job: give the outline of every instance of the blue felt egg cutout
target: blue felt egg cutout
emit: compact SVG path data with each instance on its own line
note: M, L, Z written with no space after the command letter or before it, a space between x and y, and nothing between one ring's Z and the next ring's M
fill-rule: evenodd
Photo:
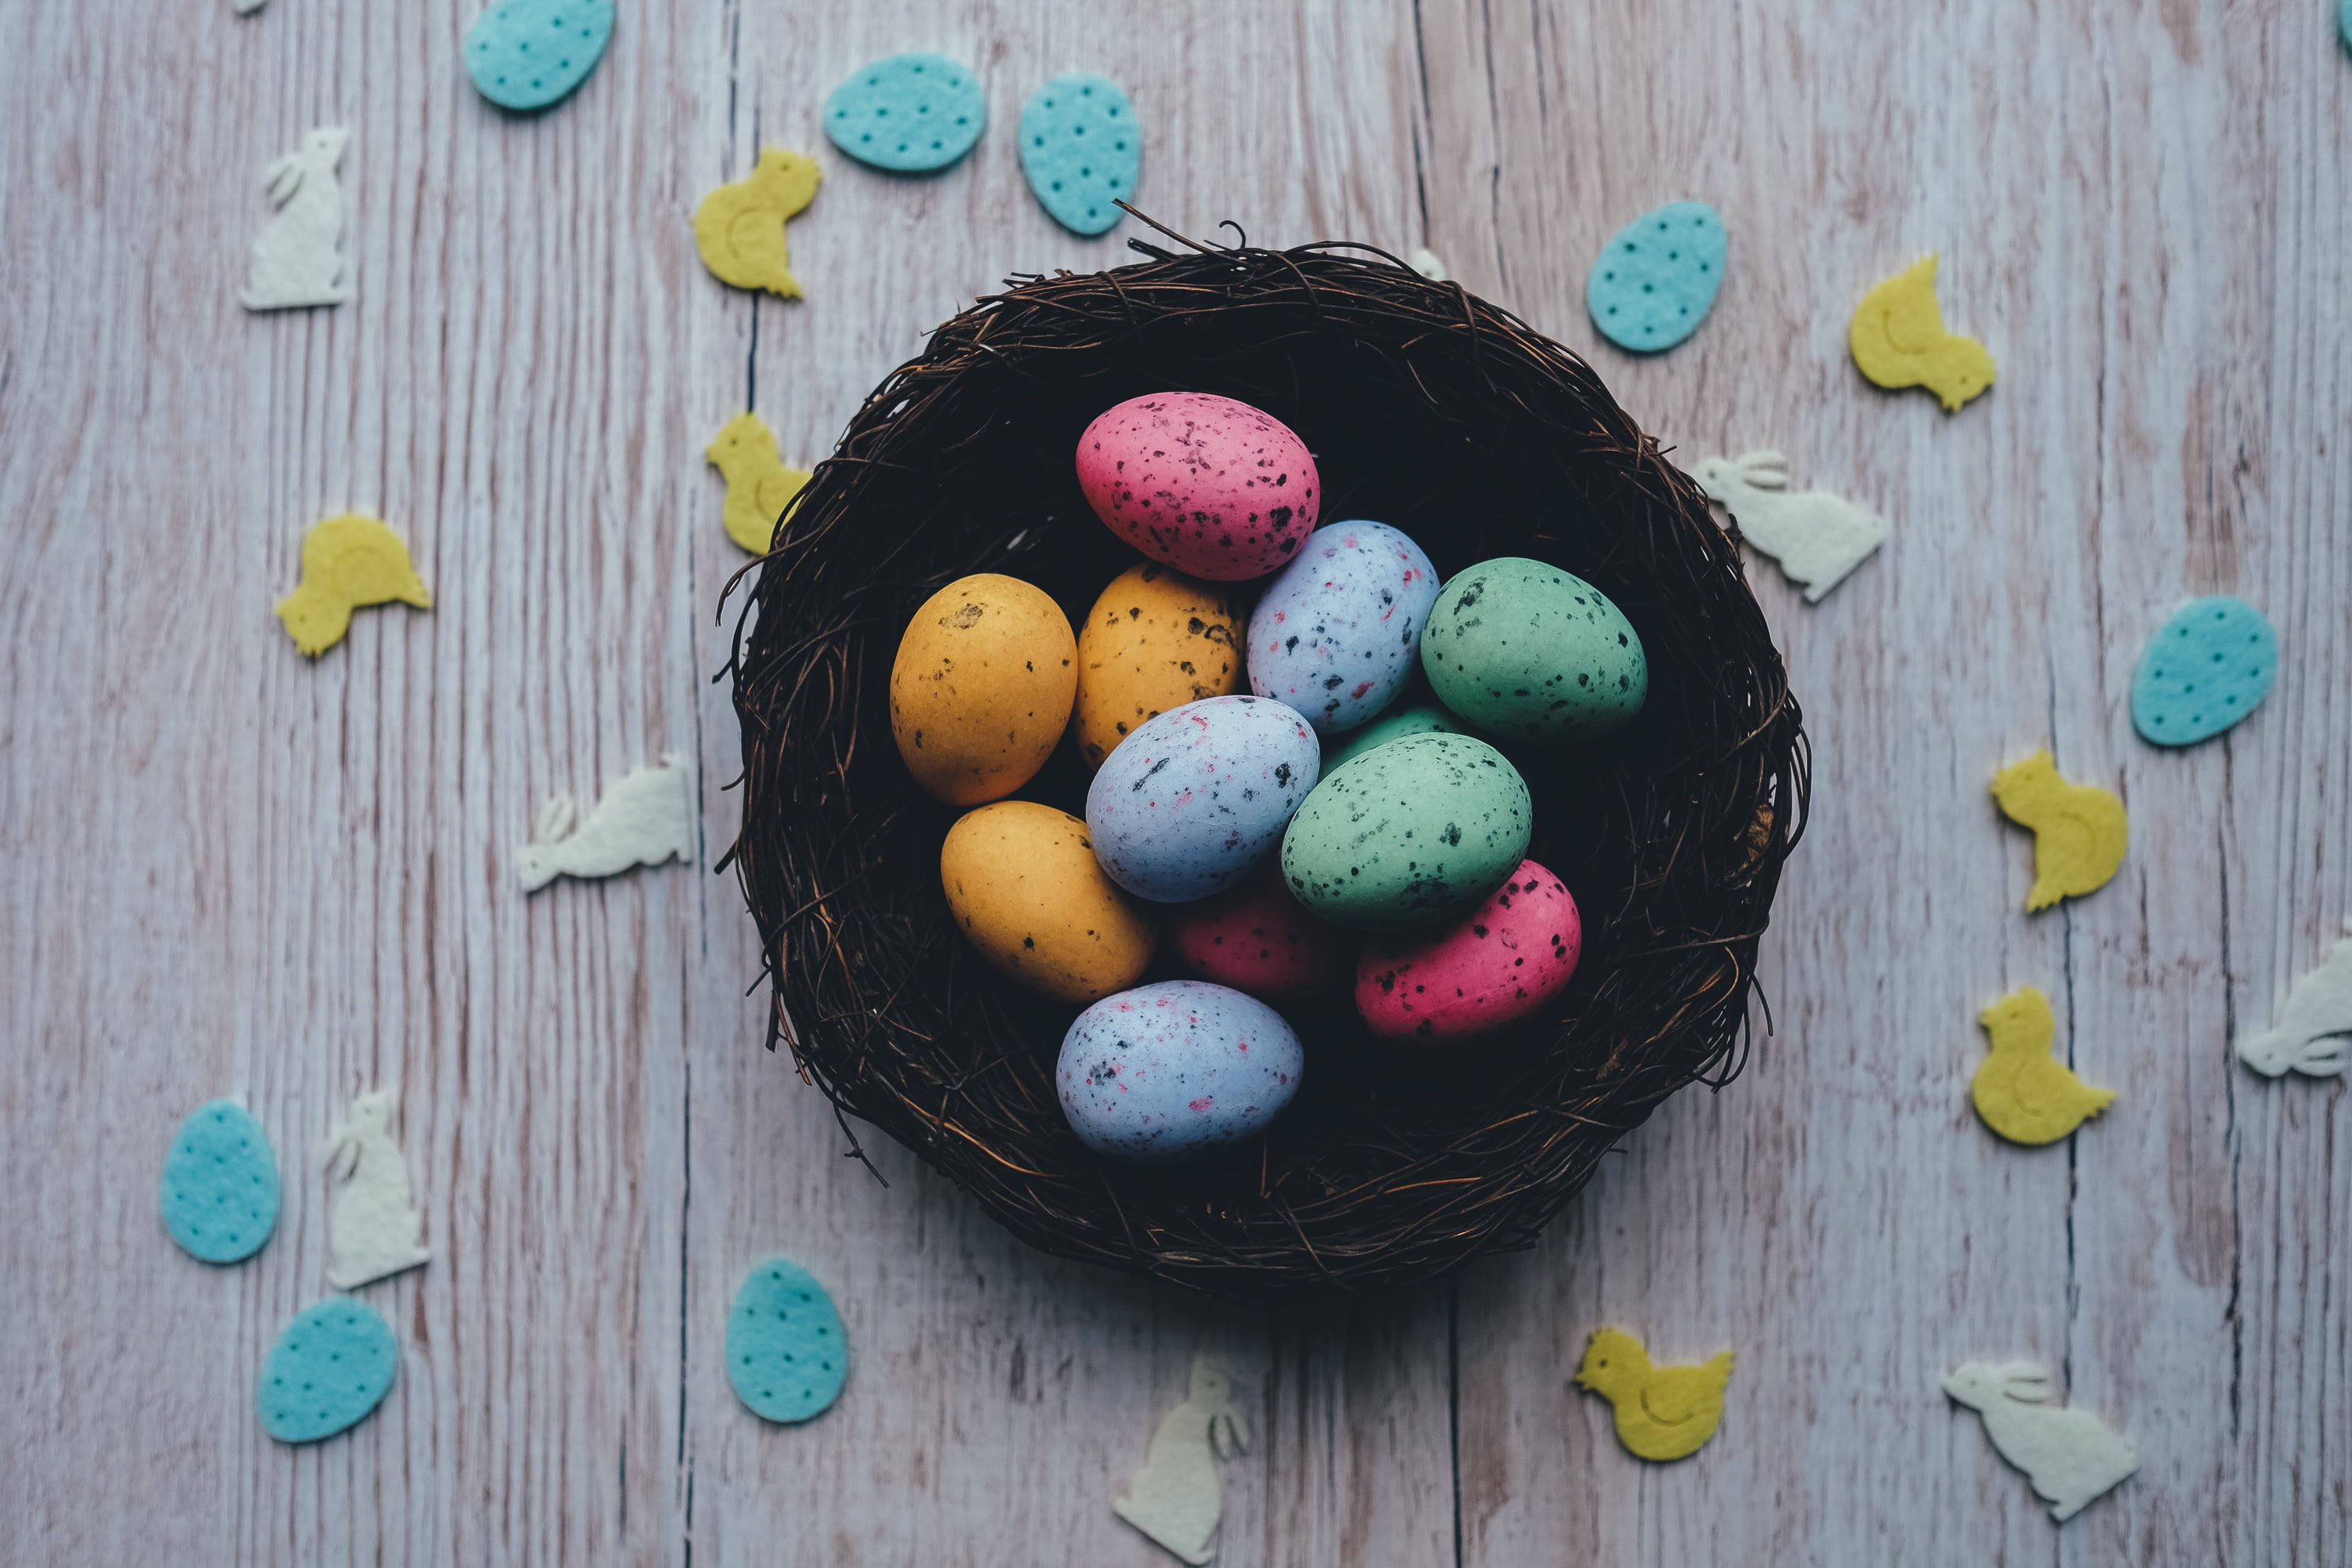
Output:
M2242 601L2226 595L2200 598L2177 612L2149 641L2136 672L2131 691L2132 720L2141 737L2157 745L2185 746L2213 737L2247 717L2268 695L2278 669L2277 635L2265 616Z
M338 1298L305 1309L283 1331L264 1363L257 1389L257 1405L264 1431L282 1443L296 1444L320 1440L352 1426L375 1410L393 1384L398 1360L397 1345L390 1327L377 1311L354 1299Z
M1099 235L1116 225L1123 214L1115 202L1132 199L1139 175L1143 140L1130 100L1118 84L1100 75L1081 72L1060 75L1038 89L1026 102L1020 121L1019 150L1025 176L1041 204L1058 224L1082 236Z
M552 105L579 88L601 61L615 24L614 0L499 0L480 14L468 29L464 43L465 65L478 91L492 102L511 110L532 111Z
M1597 329L1618 346L1638 353L1655 353L1676 345L1696 331L1713 305L1723 277L1728 239L1720 214L1703 202L1681 201L1660 206L1633 221L1608 241L1588 277L1588 308Z
M741 1402L764 1420L787 1424L808 1421L828 1408L839 1395L848 1373L848 1353L843 1323L829 1294L811 1274L791 1260L777 1257L756 1266L739 1291L729 1321L725 1350L730 1381Z
M199 1107L182 1123L166 1154L160 1189L161 1215L173 1241L197 1258L218 1265L237 1262L257 1254L271 1235L279 1211L280 1189L273 1150L263 1130L244 1107L232 1100L220 1099Z
M985 100L973 72L957 61L937 53L905 53L877 61L851 74L829 96L823 113L825 133L842 152L870 165L896 173L929 173L949 167L967 154L977 142L985 124Z

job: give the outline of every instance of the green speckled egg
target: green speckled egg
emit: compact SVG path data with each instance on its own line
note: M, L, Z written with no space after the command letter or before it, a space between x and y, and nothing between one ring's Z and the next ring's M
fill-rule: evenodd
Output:
M1286 829L1280 859L1286 882L1301 905L1333 923L1366 931L1395 931L1443 922L1474 907L1510 875L1526 853L1533 821L1532 802L1519 773L1491 744L1459 734L1425 733L1394 741L1351 760L1322 779L1301 805Z
M1423 636L1423 667L1439 700L1475 729L1523 742L1548 742L1597 739L1620 729L1640 711L1647 693L1646 662L1640 638L1621 611L1597 588L1564 570L1533 559L1504 556L1466 568L1446 582Z
M1392 710L1363 727L1340 735L1327 737L1322 771L1326 773L1373 749L1410 735L1436 732L1459 733L1462 727L1436 703L1425 701Z

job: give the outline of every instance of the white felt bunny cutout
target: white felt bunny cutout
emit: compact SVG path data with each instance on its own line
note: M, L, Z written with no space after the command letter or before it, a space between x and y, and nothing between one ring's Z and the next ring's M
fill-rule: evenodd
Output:
M2336 943L2326 961L2296 980L2272 1029L2240 1042L2236 1053L2248 1067L2274 1079L2293 1069L2315 1078L2343 1074L2352 1045L2352 920L2346 921L2346 936Z
M2026 1473L2035 1492L2052 1504L2053 1520L2063 1522L2134 1472L2139 1462L2136 1446L2085 1411L2048 1405L2048 1372L2036 1363L2019 1361L1998 1365L1980 1362L1966 1363L1945 1378L1943 1388L1952 1399L1979 1412L1989 1437L2004 1460Z
M1189 1397L1162 1418L1150 1439L1144 1465L1129 1478L1128 1495L1113 1502L1116 1514L1189 1564L1211 1563L1223 1505L1214 1460L1244 1452L1247 1435L1226 1373L1203 1359L1194 1361Z
M518 849L517 865L524 890L536 891L560 876L600 879L639 865L656 865L674 858L691 863L696 852L692 776L680 755L669 752L657 766L635 770L610 788L583 822L575 826L577 805L569 794L553 796L542 809L531 842Z
M338 172L350 138L346 129L336 127L311 130L297 151L278 157L264 171L264 181L277 209L254 240L248 282L239 297L247 310L261 310L336 304L348 298L341 283L342 262L339 248L345 217Z
M1776 560L1786 575L1800 585L1808 603L1816 603L1883 543L1889 531L1885 519L1827 490L1787 491L1788 459L1777 451L1758 449L1733 459L1710 457L1690 471L1703 491L1730 512L1745 539Z
M430 1254L422 1242L423 1215L414 1205L409 1171L392 1133L396 1093L387 1088L359 1095L352 1102L348 1122L331 1136L320 1152L331 1176L345 1183L329 1222L334 1261L327 1271L330 1285L347 1290L429 1261Z

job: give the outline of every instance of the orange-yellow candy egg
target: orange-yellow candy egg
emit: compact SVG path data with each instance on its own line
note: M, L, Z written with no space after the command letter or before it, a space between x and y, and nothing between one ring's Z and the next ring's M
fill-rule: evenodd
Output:
M909 770L925 791L952 805L970 805L1003 798L1027 782L1049 758L1068 721L1076 684L1076 641L1060 607L1039 588L1007 575L982 574L954 581L923 604L903 635L892 670L890 690L893 735Z
M992 965L1018 983L1062 1001L1083 1005L1133 985L1150 962L1157 942L1156 923L1146 907L1115 885L1100 868L1083 820L1059 810L1032 802L1005 801L970 811L951 827L941 848L940 866L945 895L959 929Z
M1129 732L1160 712L1207 698L1243 691L1246 674L1235 651L1244 629L1223 588L1146 561L1119 574L1097 601L1077 637L1078 680L1072 730L1087 767L1097 768Z

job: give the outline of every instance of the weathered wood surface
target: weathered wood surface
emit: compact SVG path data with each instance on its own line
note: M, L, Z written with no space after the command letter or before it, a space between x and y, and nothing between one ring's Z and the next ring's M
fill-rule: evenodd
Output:
M275 0L263 11L6 0L0 27L0 948L1 1555L10 1562L1153 1563L1107 1502L1202 1352L1256 1388L1252 1457L1227 1468L1227 1563L2095 1562L2335 1564L2352 1550L2352 1181L2344 1084L2258 1080L2229 1060L2352 907L2352 360L2346 346L2352 69L2322 5L1102 5L667 2L625 11L609 59L576 99L541 118L507 118L473 94L457 53L472 9ZM895 1148L859 1170L822 1100L760 1048L752 936L730 880L707 874L735 819L718 595L736 566L701 446L748 399L806 461L926 328L1009 271L1110 264L1120 249L1057 231L1024 189L1008 128L1035 81L1074 67L1118 76L1149 123L1145 204L1188 232L1430 245L1462 279L1592 356L1626 404L1688 458L1763 444L1895 521L1891 543L1818 608L1758 569L1816 738L1816 813L1765 952L1776 1031L1731 1089L1675 1100L1531 1252L1400 1298L1268 1322L1029 1256ZM326 1188L310 1156L354 1089L398 1081L436 1261L366 1293L401 1335L401 1379L383 1412L349 1438L288 1451L257 1431L251 1384L278 1327L324 1290ZM2142 1445L2141 1475L2060 1531L1936 1384L1961 1358L2031 1352ZM2289 658L2270 705L2225 741L2168 755L2132 737L2125 695L2144 637L2176 600L2237 591L2273 616ZM1580 305L1589 258L1634 212L1686 195L1726 212L1734 258L1715 321L1682 350L1638 362L1599 345ZM510 857L547 794L587 793L670 748L701 770L703 864L520 896ZM941 47L983 70L994 124L967 164L931 181L882 178L820 147L817 105L848 68L898 47ZM288 1197L280 1235L248 1266L215 1271L173 1250L154 1216L155 1172L176 1119L217 1092L245 1093L279 1144ZM763 1428L730 1398L719 1358L726 1308L749 1265L780 1250L832 1282L857 1357L842 1405L809 1428ZM351 304L254 318L235 304L267 160L322 122L351 125ZM2124 1099L2067 1147L2000 1147L1966 1107L1981 1003L2029 981L2056 996L2072 1059ZM1608 1319L1675 1354L1739 1351L1722 1435L1691 1461L1644 1468L1568 1382L1586 1331ZM1992 345L2000 384L1958 416L1863 385L1843 354L1845 313L1868 282L1939 247L1948 319ZM2041 744L2130 803L2132 858L2098 897L2028 919L2029 847L1984 793L1994 768ZM373 510L407 533L438 607L363 612L345 646L306 665L269 616L313 518ZM803 305L730 293L698 267L688 218L766 140L821 152L827 182L792 235Z

